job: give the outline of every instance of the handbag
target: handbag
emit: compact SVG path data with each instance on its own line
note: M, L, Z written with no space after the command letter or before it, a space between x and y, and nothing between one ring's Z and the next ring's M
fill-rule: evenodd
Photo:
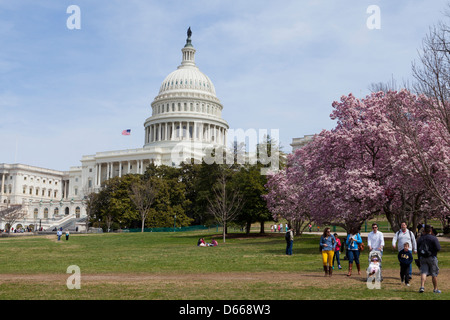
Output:
M364 245L363 241L362 243L358 244L358 249L359 251L363 251L365 246Z

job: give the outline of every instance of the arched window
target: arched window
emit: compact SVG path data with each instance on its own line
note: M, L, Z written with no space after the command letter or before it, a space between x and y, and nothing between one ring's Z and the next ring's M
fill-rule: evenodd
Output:
M75 214L76 212L76 218L80 218L80 207L76 207Z
M58 215L59 213L59 209L57 206L54 210L54 215Z
M45 208L44 211L44 219L48 219L48 208Z
M35 208L33 213L34 219L37 219L38 217L38 210L39 209Z

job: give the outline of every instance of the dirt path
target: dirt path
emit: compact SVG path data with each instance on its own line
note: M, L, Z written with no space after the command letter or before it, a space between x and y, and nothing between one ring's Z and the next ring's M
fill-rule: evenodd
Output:
M362 269L362 275L358 275L355 271L351 277L346 277L347 269L334 272L332 277L324 277L323 273L317 272L302 273L282 272L275 273L269 272L248 273L244 272L236 273L217 273L195 274L151 274L147 273L139 274L134 273L130 274L125 273L115 274L81 274L81 281L85 284L119 284L127 283L131 285L138 283L142 284L173 283L183 282L185 285L190 283L192 284L204 282L240 283L245 282L259 282L270 283L274 281L274 276L276 276L276 282L280 284L288 282L300 286L313 286L319 288L329 288L330 284L335 284L343 288L348 286L350 287L358 283L365 282L365 271ZM64 285L71 274L2 274L0 277L0 284L11 283L51 283ZM400 282L399 270L383 270L384 279L383 286L398 286ZM438 278L440 289L446 291L450 290L450 269L441 269ZM418 286L419 282L419 273L415 270L413 274L412 286Z

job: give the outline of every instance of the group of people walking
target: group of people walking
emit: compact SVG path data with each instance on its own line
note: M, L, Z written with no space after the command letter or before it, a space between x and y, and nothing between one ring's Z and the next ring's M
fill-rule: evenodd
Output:
M401 283L410 286L410 281L412 277L412 271L413 253L418 255L416 262L420 268L421 282L419 293L424 292L425 284L427 276L432 276L433 292L438 293L442 292L438 289L437 277L439 272L437 254L440 250L440 245L438 240L433 231L431 226L426 225L421 229L422 233L418 235L417 242L414 233L407 228L407 224L403 222L399 231L395 233L392 242L392 248L398 250L397 257L399 262ZM321 253L323 268L326 276L332 276L334 267L335 259L339 267L337 268L342 269L340 261L340 252L343 244L336 233L332 234L331 229L326 227L320 239L319 249ZM382 258L385 245L384 236L382 232L378 230L378 224L372 223L372 230L368 235L367 242L367 246L369 254L369 267L366 275L371 276L376 272L380 281L383 281L382 274ZM364 244L360 234L359 230L355 229L349 232L345 240L346 256L348 260L348 271L347 276L351 278L355 265L359 276L361 274L360 254L364 249ZM286 254L292 255L293 237L292 228L288 226L289 229L286 234L286 239L287 243Z

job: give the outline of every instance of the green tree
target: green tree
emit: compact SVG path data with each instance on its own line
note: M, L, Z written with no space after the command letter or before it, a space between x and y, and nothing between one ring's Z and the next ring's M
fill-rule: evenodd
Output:
M203 161L201 164L192 164L192 168L188 175L190 175L189 182L188 196L191 202L190 211L191 217L199 224L204 224L212 222L212 217L208 212L209 199L213 196L213 187L220 175L220 165L216 164L217 163L208 164ZM189 173L186 167L185 174Z
M97 197L94 198L94 203L92 207L93 212L91 220L92 223L101 222L105 225L106 232L112 230L115 223L118 227L125 226L132 227L137 225L139 221L139 216L136 208L130 198L129 192L132 184L140 181L140 175L132 174L121 177L115 177L106 181L103 186Z
M174 226L175 221L177 226L187 226L191 224L193 220L186 215L186 209L190 207L191 202L186 196L186 185L182 180L181 171L180 169L166 166L158 166L150 165L147 169L144 175L144 181L151 179L158 191L153 204L149 212L147 225L153 227L169 227Z
M265 186L267 182L267 176L261 174L261 165L259 164L252 165L248 164L243 166L237 171L235 173L232 181L233 189L240 190L243 196L244 202L240 213L237 219L238 221L245 222L247 235L250 231L251 223L260 222L260 232L264 234L264 222L267 221L272 220L272 216L267 207L267 203L263 197L267 192Z

